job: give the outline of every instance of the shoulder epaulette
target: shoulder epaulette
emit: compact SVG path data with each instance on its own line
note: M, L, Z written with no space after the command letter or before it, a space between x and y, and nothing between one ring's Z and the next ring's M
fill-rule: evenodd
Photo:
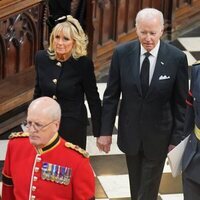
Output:
M28 137L29 135L29 133L25 132L14 132L10 134L9 139L11 139L21 137Z
M193 65L193 66L198 65L200 65L200 60L196 61Z
M84 156L84 157L89 158L89 153L83 149L81 148L77 145L75 145L69 142L67 142L66 141L65 146L74 150L78 152Z

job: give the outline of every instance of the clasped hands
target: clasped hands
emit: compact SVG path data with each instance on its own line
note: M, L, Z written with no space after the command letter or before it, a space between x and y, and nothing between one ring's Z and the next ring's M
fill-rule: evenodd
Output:
M112 142L112 136L101 136L97 138L96 144L100 152L101 151L105 151L103 152L107 153L111 150L110 149Z

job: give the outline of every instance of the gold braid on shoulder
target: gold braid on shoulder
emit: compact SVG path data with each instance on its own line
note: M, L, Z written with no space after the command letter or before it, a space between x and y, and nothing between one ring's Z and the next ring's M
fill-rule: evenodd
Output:
M17 138L22 137L29 137L29 133L25 132L14 132L10 134L9 139Z
M67 142L66 141L65 146L74 150L78 152L84 156L84 157L89 158L89 153L83 149L81 148L77 145L75 145L69 142Z

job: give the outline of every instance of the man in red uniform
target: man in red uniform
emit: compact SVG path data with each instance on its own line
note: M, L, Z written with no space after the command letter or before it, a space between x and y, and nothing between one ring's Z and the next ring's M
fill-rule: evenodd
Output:
M94 200L95 187L94 176L89 160L87 152L80 148L72 144L65 141L59 137L57 132L59 127L61 112L60 107L56 101L48 97L42 97L33 101L28 108L27 120L24 126L27 128L27 132L22 132L11 134L10 140L8 144L7 152L3 170L3 179L2 200L53 200Z

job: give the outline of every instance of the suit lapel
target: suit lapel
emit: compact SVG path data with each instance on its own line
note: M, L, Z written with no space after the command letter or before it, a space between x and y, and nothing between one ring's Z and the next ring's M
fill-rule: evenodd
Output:
M137 41L135 45L133 45L132 51L129 52L127 61L127 65L131 67L131 71L130 69L131 73L132 71L131 75L136 82L136 83L138 90L140 93L141 94L140 76L139 78L140 71L140 43L138 42Z

